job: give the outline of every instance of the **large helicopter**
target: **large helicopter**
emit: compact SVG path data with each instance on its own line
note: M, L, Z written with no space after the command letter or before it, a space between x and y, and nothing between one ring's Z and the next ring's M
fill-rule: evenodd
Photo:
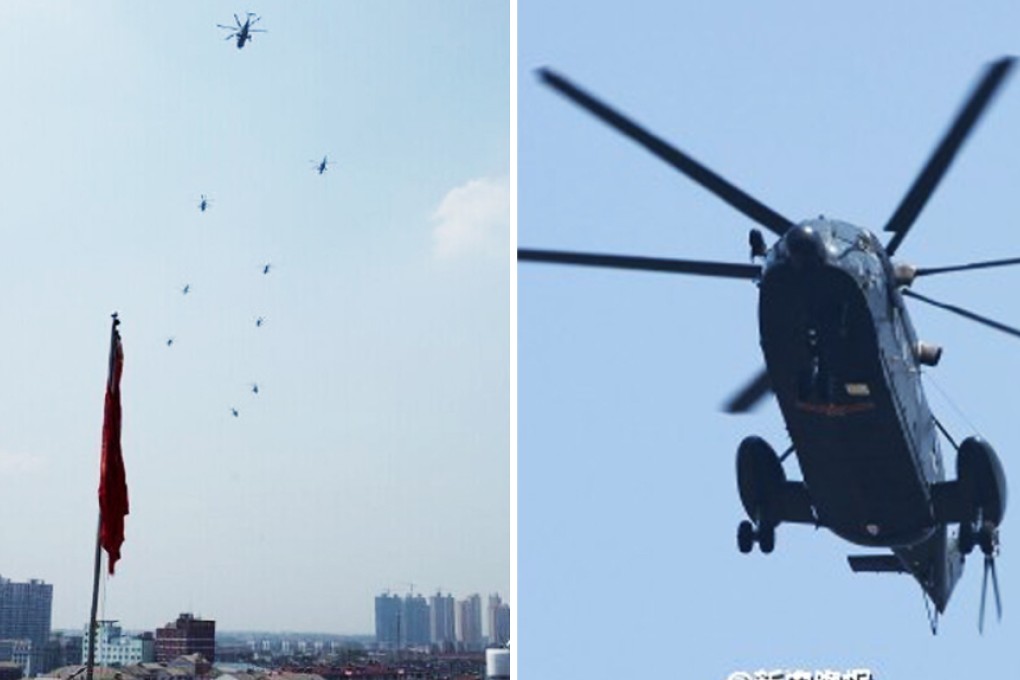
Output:
M242 49L247 41L253 40L252 32L267 32L263 29L258 29L250 28L262 18L251 12L247 12L245 21L242 23L237 14L233 15L237 26L229 26L217 24L219 28L232 31L226 38L226 41L236 37L237 48Z
M738 550L749 554L756 543L763 553L772 553L780 523L801 523L827 528L850 543L888 551L847 558L854 572L890 572L911 574L936 610L928 614L933 633L963 570L964 558L978 545L984 556L979 628L983 623L988 580L991 575L998 616L1002 610L995 565L1007 495L1004 470L991 444L976 436L957 442L931 412L921 385L921 367L937 365L942 348L918 340L905 304L906 297L928 303L1018 337L1018 329L914 292L911 286L918 277L1020 263L1015 258L944 267L917 267L891 260L967 138L1014 65L1015 57L1005 57L991 64L884 228L892 236L885 245L870 230L824 217L793 222L554 71L540 69L542 82L670 165L778 237L770 247L759 229L749 231L751 264L655 258L520 248L517 259L524 261L753 280L759 289L759 333L766 367L724 405L731 414L748 411L771 391L775 394L792 443L781 456L761 437L749 436L739 444L736 463L739 497L748 517L737 526ZM955 479L946 479L939 434L956 450ZM804 481L788 480L782 462L796 453Z

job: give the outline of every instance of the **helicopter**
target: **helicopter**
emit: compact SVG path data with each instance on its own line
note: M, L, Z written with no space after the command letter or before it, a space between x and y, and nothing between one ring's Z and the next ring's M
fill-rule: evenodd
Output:
M737 492L747 518L737 525L737 548L749 554L756 544L765 555L775 550L777 528L786 522L828 529L848 542L883 552L847 557L853 572L908 573L921 586L933 634L962 573L966 556L978 546L984 556L979 629L983 627L988 581L991 577L998 618L1002 609L995 564L1007 497L1005 473L993 446L978 436L955 440L929 408L921 382L921 368L937 366L942 348L919 340L904 301L912 298L1020 338L1020 330L913 291L912 285L918 277L1020 264L1020 257L942 267L918 267L892 259L963 145L1014 67L1016 57L1006 56L989 65L884 228L891 236L885 244L870 230L825 216L794 222L551 69L538 69L539 81L691 179L777 237L771 247L758 227L749 231L750 264L519 248L518 261L526 262L706 276L752 281L758 288L758 327L765 367L724 404L728 413L746 413L771 392L776 398L792 444L781 455L761 437L747 436L739 445L736 457ZM955 478L949 479L943 462L941 438L956 451ZM789 480L782 464L795 453L803 480Z
M211 204L212 200L208 198L205 194L200 195L200 200L198 204L198 207L201 212L205 212Z
M225 38L229 40L236 37L237 45L237 49L242 49L247 41L253 40L252 32L267 32L263 29L255 29L250 27L260 21L260 17L251 12L247 12L243 25L236 13L233 15L237 26L229 26L217 24L218 28L234 31Z
M313 166L316 172L321 175L329 168L327 167L336 163L333 161L328 161L328 156L324 156L321 161L309 161Z

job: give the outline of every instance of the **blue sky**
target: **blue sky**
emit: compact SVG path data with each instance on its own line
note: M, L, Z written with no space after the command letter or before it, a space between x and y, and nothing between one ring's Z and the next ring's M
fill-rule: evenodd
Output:
M982 564L972 557L935 638L929 632L918 585L905 577L851 574L844 556L863 551L820 529L780 526L775 554L739 555L734 535L742 513L735 482L735 449L744 435L760 434L781 450L789 440L774 402L743 418L723 415L718 406L759 368L755 288L747 282L524 265L519 265L519 506L520 670L524 675L610 677L662 672L721 679L736 671L871 668L878 677L957 677L1015 666L1017 569L1014 555L1020 536L1009 513L1003 526L999 574L1005 608L1003 623L976 632ZM987 63L1017 50L1018 8L1000 1L962 9L943 2L839 7L806 2L768 3L575 3L554 1L519 5L519 242L520 246L742 262L747 259L747 219L536 81L534 68L553 67L688 152L784 215L800 220L821 214L877 230L886 222ZM925 209L898 255L901 260L929 266L1018 255L1020 82L1014 74ZM1012 376L1020 365L1020 344L939 310L911 307L920 337L946 347L941 365L926 372L927 399L957 438L978 432L996 447L1014 484L1020 477ZM926 279L918 291L1015 324L1020 322L1015 296L1020 272L1002 270Z
M7 327L2 335L0 465L7 486L1 574L14 579L42 578L54 585L54 626L79 627L88 616L102 402L110 312L120 312L124 342L124 446L132 509L118 574L106 585L103 617L120 619L126 628L154 627L190 610L218 621L219 627L371 632L373 596L386 589L505 594L510 584L510 75L509 4L452 1L266 3L248 8L223 2L159 4L15 2L0 5L0 175ZM268 31L240 50L215 26L250 8ZM336 163L321 177L312 168L326 154ZM203 193L214 201L204 214L196 207Z

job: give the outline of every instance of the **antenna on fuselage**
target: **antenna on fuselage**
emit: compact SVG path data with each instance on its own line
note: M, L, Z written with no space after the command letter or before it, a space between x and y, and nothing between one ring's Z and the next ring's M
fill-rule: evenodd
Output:
M932 610L929 596L922 587L921 591L930 627L933 635L937 635L939 616L937 609Z

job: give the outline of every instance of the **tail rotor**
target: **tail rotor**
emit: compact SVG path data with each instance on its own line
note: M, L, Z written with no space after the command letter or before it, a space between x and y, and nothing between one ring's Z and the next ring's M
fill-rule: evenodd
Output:
M984 556L984 562L979 619L979 633L983 633L983 626L989 574L991 578L996 607L997 620L1001 622L1002 608L1000 593L995 565L995 559L999 551L998 528L987 526L983 528L980 542Z

